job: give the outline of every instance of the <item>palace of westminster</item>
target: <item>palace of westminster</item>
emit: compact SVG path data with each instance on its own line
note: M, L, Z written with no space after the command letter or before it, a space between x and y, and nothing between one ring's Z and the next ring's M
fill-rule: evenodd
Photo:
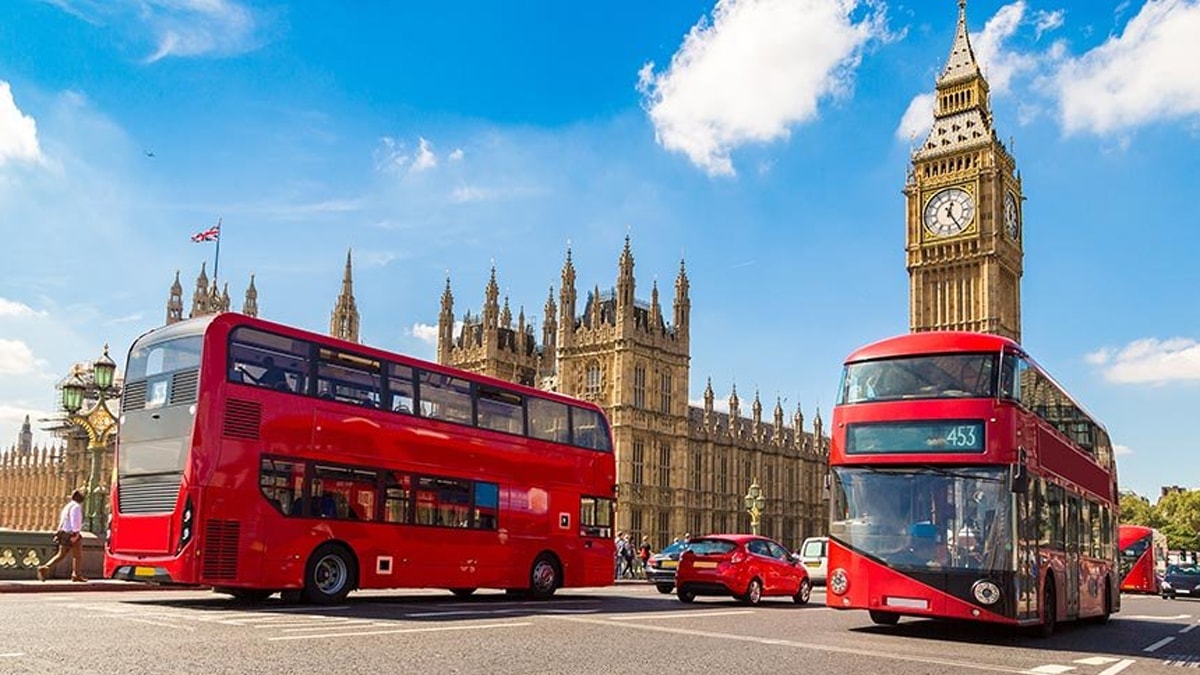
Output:
M485 289L482 310L456 319L449 278L441 296L436 359L441 363L598 402L608 413L614 439L618 476L617 526L637 539L646 534L657 549L683 533L750 530L744 499L749 485L757 481L766 500L759 531L790 546L827 531L829 494L825 484L829 444L818 410L808 432L799 406L789 414L777 399L768 418L756 391L746 418L735 387L730 392L727 411L715 409L711 380L704 389L703 406L689 406L691 295L686 267L680 262L669 314L664 314L656 282L651 286L648 301L638 297L631 244L628 236L617 260L615 287L603 290L596 284L580 298L570 250L566 252L558 287L545 301L540 337L520 310L515 322L506 297L501 303L494 267ZM994 131L987 84L969 42L964 1L960 0L957 27L950 55L937 81L933 124L926 141L913 152L906 182L906 265L910 278L910 331L965 330L997 333L1020 340L1020 283L1023 261L1022 190L1014 159ZM64 497L87 474L86 435L62 428L66 448L33 448L28 420L17 445L0 455L0 528L51 530ZM331 314L330 335L358 342L359 314L353 294L352 263L348 253L340 293ZM208 278L202 265L187 317L231 311L229 291ZM167 302L166 323L186 319L183 292L177 272ZM257 290L252 276L240 311L257 316ZM111 476L111 446L100 476Z

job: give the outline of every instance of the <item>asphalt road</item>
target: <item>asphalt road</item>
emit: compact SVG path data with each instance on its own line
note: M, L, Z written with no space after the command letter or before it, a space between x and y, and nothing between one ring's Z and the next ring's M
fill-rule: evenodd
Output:
M345 604L322 608L286 605L276 600L244 605L210 592L187 591L0 594L0 673L203 673L416 673L553 673L618 675L624 673L851 673L895 675L985 673L1116 675L1181 672L1180 668L1200 668L1200 601L1124 596L1122 612L1106 625L1065 626L1052 638L1044 640L991 626L905 619L896 627L875 627L864 612L828 610L820 588L806 607L773 598L752 609L726 599L704 598L689 606L642 584L623 584L609 588L563 591L550 602L516 601L484 591L465 601L440 590L355 593Z

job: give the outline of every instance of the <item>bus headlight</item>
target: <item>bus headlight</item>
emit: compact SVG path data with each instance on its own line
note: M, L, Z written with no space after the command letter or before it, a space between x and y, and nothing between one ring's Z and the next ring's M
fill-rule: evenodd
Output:
M848 575L844 569L838 568L833 571L829 578L828 585L829 589L836 595L842 595L846 593L848 589L849 583Z
M984 605L992 605L998 602L1001 596L1001 591L997 584L989 580L979 580L972 585L972 593L976 601Z

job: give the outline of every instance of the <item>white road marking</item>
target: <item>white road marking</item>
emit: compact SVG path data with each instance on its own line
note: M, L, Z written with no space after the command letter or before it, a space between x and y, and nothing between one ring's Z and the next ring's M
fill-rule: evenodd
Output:
M1136 662L1132 659L1124 659L1106 669L1097 675L1116 675L1131 665L1132 665Z
M1070 666L1050 664L1033 668L1026 672L1042 675L1060 675L1075 670L1075 666Z
M564 617L547 617L547 618L603 626L627 628L637 630L717 639L758 644L775 645L817 651L852 655L932 665L938 665L956 669L1021 674L1027 674L1027 670L997 665L992 665L935 658L912 657L898 654L781 639L762 638L754 636L641 624L624 623L600 618Z
M1107 657L1089 657L1087 658L1077 659L1073 662L1076 663L1086 665L1104 665L1118 661L1120 659Z
M1154 621L1171 621L1191 618L1193 616L1189 614L1181 614L1174 616L1148 615L1129 615L1121 614L1117 616L1122 619L1130 619Z
M358 637L376 635L461 631L531 626L532 622L514 622L516 623L489 624L462 626L451 626L387 630L344 633L331 633L315 635L299 635L283 636L268 638L269 641L297 640L308 639L320 639L340 637Z
M13 653L0 653L0 658L13 657L17 657L24 656L24 653L15 652Z
M1187 633L1196 628L1199 624L1190 624L1179 631L1181 633Z
M697 618L719 616L740 615L753 613L753 610L730 610L726 611L689 611L674 613L651 613L628 616L608 617L615 621L631 621L655 619L688 618Z
M262 624L251 626L255 629L280 629L284 630L311 627L336 627L374 623L373 619L358 619L342 618L331 618L325 621L309 621L292 623L276 624Z
M192 626L186 626L131 616L116 615L110 618L149 624L152 625L190 631L194 631L197 629Z
M1145 652L1153 652L1166 645L1174 641L1176 639L1173 637L1167 637L1151 645L1143 650Z

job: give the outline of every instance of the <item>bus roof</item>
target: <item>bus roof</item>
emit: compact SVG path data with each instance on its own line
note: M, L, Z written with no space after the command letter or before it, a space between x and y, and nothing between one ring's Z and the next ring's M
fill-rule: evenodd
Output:
M846 358L846 363L933 353L972 352L997 352L1006 347L1023 352L1019 344L1008 338L998 335L959 331L934 331L899 335L881 340L857 349Z

